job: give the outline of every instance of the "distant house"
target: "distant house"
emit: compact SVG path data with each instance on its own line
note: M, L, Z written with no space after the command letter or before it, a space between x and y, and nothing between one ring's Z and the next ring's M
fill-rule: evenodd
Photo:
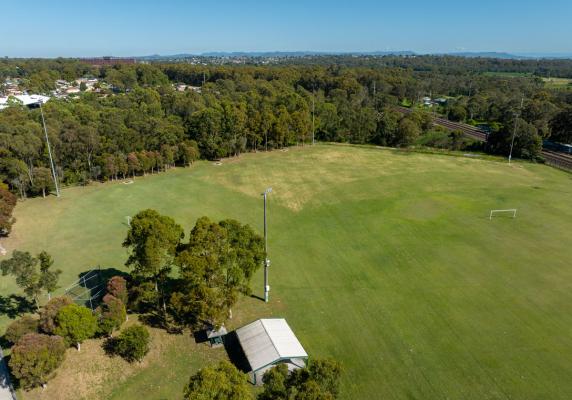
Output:
M275 366L282 363L287 365L288 369L292 371L306 366L308 355L287 323L285 319L260 319L236 330L237 337L250 366L249 375L252 383L256 385L262 384L262 378L265 372Z
M65 93L68 94L76 94L80 92L80 89L81 88L72 86L65 89Z
M180 83L176 85L175 88L177 91L181 91L181 92L186 90L188 86L185 84Z

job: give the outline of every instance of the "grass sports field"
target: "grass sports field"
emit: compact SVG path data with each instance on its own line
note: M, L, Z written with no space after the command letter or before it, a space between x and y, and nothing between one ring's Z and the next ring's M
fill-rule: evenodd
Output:
M64 271L61 281L64 285L94 266L121 268L127 255L120 245L126 232L125 217L149 206L173 217L189 229L202 214L217 219L233 217L262 231L262 189L273 186L269 207L271 305L266 306L257 299L243 299L230 326L268 315L286 317L311 357L333 356L344 364L343 399L572 399L572 175L541 165L489 161L471 157L418 154L385 149L322 145L283 152L248 154L217 166L203 161L190 168L135 179L135 184L110 183L64 190L62 198L30 199L16 208L17 225L4 247L36 251L46 248ZM106 385L106 397L126 399L176 398L193 369L225 354L193 345L187 335L163 339L155 332L157 346L164 346L145 365L123 370L115 364L91 369L102 374L93 385ZM518 208L517 218L499 217L489 221L489 209ZM15 289L14 283L2 278L1 294L5 296ZM261 272L254 281L255 294L262 295ZM68 372L77 353L72 349L64 367ZM89 377L89 357L77 363ZM89 387L82 396L96 398ZM25 398L47 398L36 392ZM56 389L57 381L47 386Z

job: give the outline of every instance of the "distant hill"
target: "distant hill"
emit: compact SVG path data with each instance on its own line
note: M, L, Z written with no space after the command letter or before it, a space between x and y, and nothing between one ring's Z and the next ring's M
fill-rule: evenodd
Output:
M230 52L218 51L206 52L198 54L184 53L168 55L160 55L156 54L152 55L136 57L141 60L166 60L181 59L197 57L218 57L239 58L237 57L270 58L299 57L318 56L410 56L433 55L437 56L442 55L471 58L491 58L513 60L542 59L572 59L572 53L519 53L497 52L457 52L435 53L418 53L408 50L401 51L343 52L311 51L270 51L252 52L244 51Z
M462 57L471 58L487 58L508 59L526 59L527 57L519 55L503 52L449 52L451 53L446 53L446 55Z

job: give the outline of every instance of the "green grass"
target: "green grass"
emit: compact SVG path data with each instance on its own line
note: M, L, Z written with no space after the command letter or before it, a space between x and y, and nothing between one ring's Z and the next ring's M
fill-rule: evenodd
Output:
M511 78L522 78L531 77L535 76L531 73L521 72L505 72L490 71L482 73L484 74L482 75L492 77Z
M553 89L572 89L572 79L568 78L556 78L553 77L549 78L542 78L543 81L545 85L545 87Z
M267 307L250 298L234 311L245 319L272 315L286 317L311 357L333 356L344 363L343 399L568 399L572 397L572 206L572 175L541 165L497 162L484 159L421 154L362 147L323 145L281 152L248 154L219 166L204 162L190 168L137 179L133 185L114 183L64 190L62 198L31 199L16 207L17 222L12 237L3 243L8 249L49 250L64 273L61 281L67 283L92 266L121 268L127 255L120 245L126 231L125 216L151 206L183 223L188 232L198 216L240 219L261 231L261 190L272 185L269 209L271 304ZM162 388L154 386L162 374L144 368L112 390L113 399L162 399L180 393L189 371L182 371L183 379L161 379ZM162 367L172 372L186 362L175 353L165 351ZM489 209L518 208L517 218L488 219ZM3 277L1 294L9 294L16 286ZM254 281L255 294L261 295L261 273ZM189 366L200 360L189 357Z

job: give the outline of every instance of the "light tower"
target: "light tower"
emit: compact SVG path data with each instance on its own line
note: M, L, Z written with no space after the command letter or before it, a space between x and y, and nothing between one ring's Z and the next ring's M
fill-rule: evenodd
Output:
M521 100L521 103L519 111L515 111L514 116L514 127L511 141L510 150L508 158L508 163L510 164L511 163L513 148L516 134L517 130L517 120L519 117L523 107L524 101L524 96Z
M51 149L44 117L42 106L42 101L40 101L39 104L41 114L42 122L44 130L46 143L48 151L50 162L52 173L52 175L55 187L57 197L60 197L60 192L58 183L57 176L53 159Z
M264 301L268 303L270 287L268 283L268 269L270 265L270 261L268 257L267 234L267 195L272 192L272 188L268 188L261 194L264 199L264 250L265 248L264 257L265 257L264 262Z

